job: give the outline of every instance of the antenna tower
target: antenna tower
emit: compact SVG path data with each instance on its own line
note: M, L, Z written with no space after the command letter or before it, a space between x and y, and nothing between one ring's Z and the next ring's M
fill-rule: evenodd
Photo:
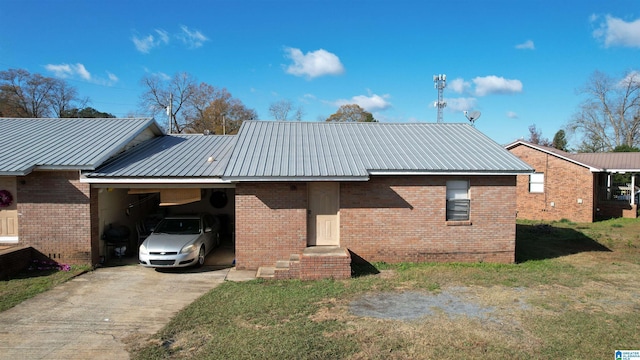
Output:
M438 75L434 75L433 78L434 84L434 88L436 88L438 92L438 100L433 104L437 109L437 122L442 124L443 120L443 110L446 106L446 103L443 98L443 91L446 86L446 74L440 74Z

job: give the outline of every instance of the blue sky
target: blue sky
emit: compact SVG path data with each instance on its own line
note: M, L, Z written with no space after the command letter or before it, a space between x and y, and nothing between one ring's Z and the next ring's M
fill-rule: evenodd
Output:
M528 136L528 126L534 124L549 139L569 121L582 100L576 92L596 69L616 77L640 68L640 4L637 0L531 1L520 0L412 1L318 1L312 0L194 1L0 0L0 69L21 68L44 75L65 78L91 101L90 106L117 116L146 115L138 103L143 90L139 79L148 74L170 75L186 71L202 82L228 89L233 96L257 111L260 119L269 120L269 104L285 99L303 107L306 120L316 121L332 115L342 103L358 103L382 122L436 122L434 74L446 74L444 122L467 122L462 110L482 111L476 127L500 144ZM570 138L570 146L579 140Z

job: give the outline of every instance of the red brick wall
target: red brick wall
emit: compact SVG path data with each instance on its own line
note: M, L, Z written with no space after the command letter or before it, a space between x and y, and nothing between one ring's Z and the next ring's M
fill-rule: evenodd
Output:
M515 176L483 176L461 177L431 176L414 176L410 177L373 177L366 183L341 183L341 245L368 261L400 262L443 261L482 261L508 263L513 262L515 257ZM466 223L446 222L446 180L470 180L470 222Z
M509 150L536 170L536 172L543 172L545 180L544 193L529 193L529 175L519 175L517 179L517 208L518 218L533 220L544 220L549 221L567 219L576 222L592 222L594 218L594 174L586 168L557 157L520 144L519 146ZM581 205L577 199L582 199Z
M18 191L19 233L19 244L26 246L30 246L59 263L74 264L91 264L91 244L90 185L79 183L79 173L75 171L36 171L24 177L18 177Z
M509 263L515 261L515 176L486 176L458 177L431 176L391 177L371 177L369 182L341 182L340 203L340 229L341 245L368 261L402 262L407 261L483 261ZM307 194L306 185L302 183L241 183L236 186L236 264L239 269L255 269L260 266L273 266L277 260L287 260L291 254L301 253L307 245ZM450 179L470 179L471 217L470 222L460 226L446 221L446 182Z
M256 269L261 266L274 266L277 260L288 260L291 254L299 254L307 245L307 188L305 183L239 183L236 187L235 205L236 209L236 268L241 269Z

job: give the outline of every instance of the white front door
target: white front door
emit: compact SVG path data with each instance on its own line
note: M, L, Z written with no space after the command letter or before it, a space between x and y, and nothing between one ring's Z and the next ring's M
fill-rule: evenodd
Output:
M339 246L339 196L340 184L337 182L319 182L317 183L309 183L308 190L309 188L308 231L308 245L313 246Z

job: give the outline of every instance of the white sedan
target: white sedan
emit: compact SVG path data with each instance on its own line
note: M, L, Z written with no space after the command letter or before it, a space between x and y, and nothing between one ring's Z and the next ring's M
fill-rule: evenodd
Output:
M205 257L213 248L219 245L219 237L220 223L219 219L209 214L198 214L196 215L189 215L171 216L164 218L144 241L139 248L139 263L144 266L157 268L174 267L200 266L204 264Z

